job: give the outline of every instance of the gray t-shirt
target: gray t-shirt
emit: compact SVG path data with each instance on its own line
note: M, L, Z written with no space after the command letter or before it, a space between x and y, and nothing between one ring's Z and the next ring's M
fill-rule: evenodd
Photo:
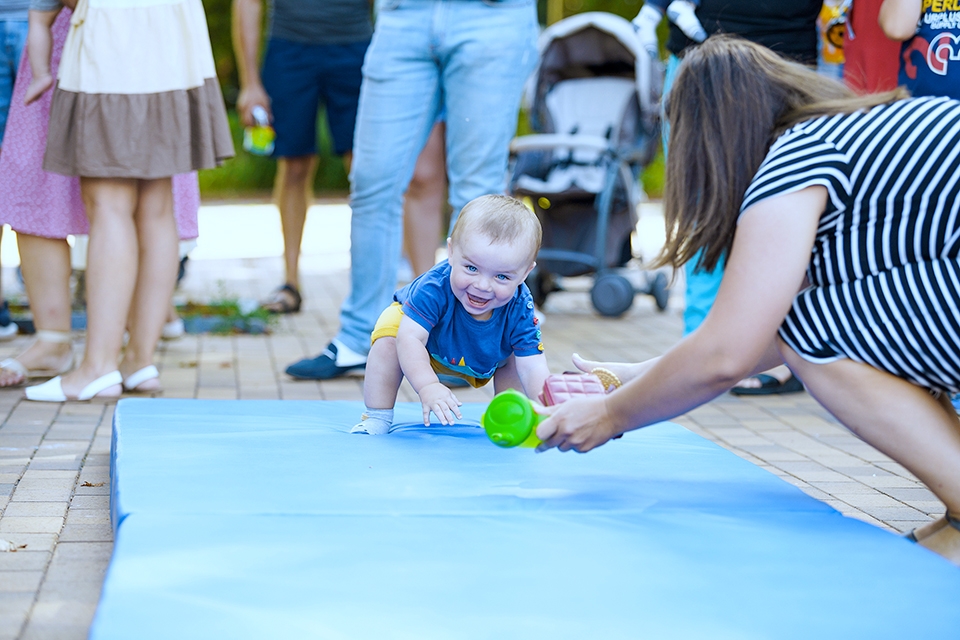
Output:
M272 0L270 37L308 44L345 44L369 40L372 34L371 11L370 0Z
M28 10L30 7L30 0L0 0L0 21L26 21L28 17Z

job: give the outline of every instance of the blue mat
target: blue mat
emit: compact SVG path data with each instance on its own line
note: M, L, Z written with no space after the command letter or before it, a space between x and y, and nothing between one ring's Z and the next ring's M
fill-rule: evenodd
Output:
M632 433L585 456L500 449L488 442L476 423L483 406L465 405L465 424L451 427L417 425L419 405L400 405L396 418L406 424L385 438L346 434L362 408L355 402L136 400L121 400L115 413L111 506L117 542L90 637L96 640L123 638L901 638L960 629L960 571L938 557L891 534L845 517L772 475L676 425L663 424Z

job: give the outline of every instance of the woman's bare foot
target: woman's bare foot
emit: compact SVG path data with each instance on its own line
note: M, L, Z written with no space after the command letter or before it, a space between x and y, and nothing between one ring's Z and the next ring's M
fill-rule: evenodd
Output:
M53 86L53 77L49 74L34 77L26 89L24 100L24 105L29 105L38 99L48 90Z
M27 375L23 374L23 372L11 367L3 366L5 367L0 368L0 388L17 386L23 384L27 379Z
M946 516L942 516L937 519L916 528L910 532L917 543L924 539L935 533L948 524Z
M76 399L83 390L93 382L110 373L109 371L97 372L82 368L78 368L62 376L60 380L60 386L64 395L69 399ZM119 398L122 393L122 384L113 384L99 392L96 397L103 399Z
M69 370L73 361L73 351L71 342L52 342L41 339L37 339L22 352L13 358L18 362L28 371L31 377L51 377ZM25 382L27 377L21 372L11 368L1 368L0 373L0 387L16 386Z
M960 567L960 521L955 519L945 526L921 539L918 544L942 556L949 561Z
M121 363L119 369L124 381L124 390L142 393L158 392L161 388L161 383L155 367L152 367L152 363L142 364L133 364L124 359ZM142 381L132 381L136 384L130 384L130 378L138 373ZM144 369L149 370L147 374Z
M784 364L763 372L777 379L782 384L789 380L793 374ZM740 381L736 386L739 388L760 388L762 382L755 376L750 376Z

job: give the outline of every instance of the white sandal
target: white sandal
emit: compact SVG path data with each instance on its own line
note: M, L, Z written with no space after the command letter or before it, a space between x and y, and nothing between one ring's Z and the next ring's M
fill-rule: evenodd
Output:
M159 371L155 365L149 365L132 374L122 381L123 389L128 392L140 391L139 387L150 380L159 380ZM159 390L159 385L155 388L141 390L144 392L151 392Z
M6 386L11 387L20 385L32 378L47 378L64 374L73 368L74 360L74 355L71 347L64 360L58 366L51 368L28 369L25 365L15 358L8 358L0 361L0 369L5 369L19 374L22 378L20 382ZM37 330L35 342L43 342L59 344L72 344L73 335L70 331Z
M81 401L88 401L96 397L107 400L114 399L119 395L110 395L100 396L99 394L113 386L122 385L123 379L119 371L113 371L96 379L84 387L75 398L68 398L63 392L60 375L42 384L25 388L26 400L46 402L63 402L72 400Z

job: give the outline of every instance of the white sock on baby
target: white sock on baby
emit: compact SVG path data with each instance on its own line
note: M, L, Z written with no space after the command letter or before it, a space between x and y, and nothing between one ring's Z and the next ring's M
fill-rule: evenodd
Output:
M363 433L371 435L378 435L387 434L393 422L394 409L374 409L366 408L364 413L361 418L361 422L352 427L350 433Z

